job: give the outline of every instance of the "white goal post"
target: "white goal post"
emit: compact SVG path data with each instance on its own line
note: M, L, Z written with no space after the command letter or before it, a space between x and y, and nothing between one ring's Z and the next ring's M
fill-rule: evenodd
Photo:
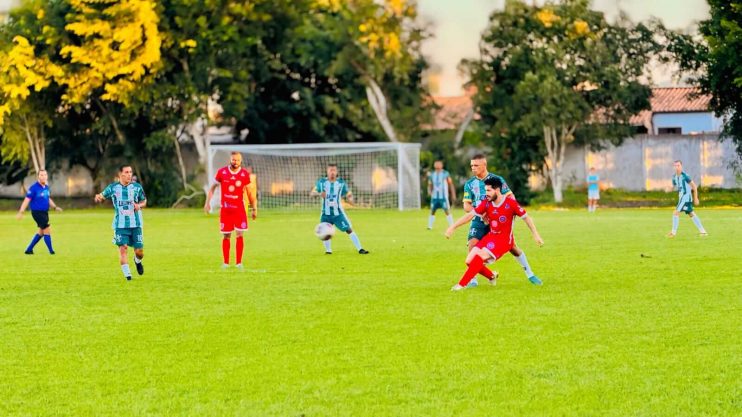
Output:
M414 143L324 143L268 145L210 145L208 152L208 183L212 184L217 170L228 164L231 152L241 152L244 166L251 166L257 178L259 207L264 208L305 209L319 209L319 198L310 196L310 192L319 178L326 176L326 165L334 164L338 165L338 175L346 181L354 199L353 207L378 208L419 209L421 205L420 196L420 144ZM219 193L217 192L211 207L219 207Z

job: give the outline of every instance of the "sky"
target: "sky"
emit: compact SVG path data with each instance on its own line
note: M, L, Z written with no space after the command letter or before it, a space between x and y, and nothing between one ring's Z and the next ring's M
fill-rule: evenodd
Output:
M457 65L464 58L477 58L479 37L487 24L489 14L496 9L503 8L504 0L417 0L420 16L432 24L434 38L427 41L422 50L434 67L439 90L432 85L434 95L453 96L462 94L461 86L465 80L458 74ZM706 0L592 0L593 8L604 12L609 20L615 19L619 10L625 11L634 22L641 21L654 17L661 19L667 27L672 29L695 30L698 21L708 18L709 10ZM653 81L658 85L667 85L672 83L671 71L658 67L653 73ZM540 5L544 1L535 1Z

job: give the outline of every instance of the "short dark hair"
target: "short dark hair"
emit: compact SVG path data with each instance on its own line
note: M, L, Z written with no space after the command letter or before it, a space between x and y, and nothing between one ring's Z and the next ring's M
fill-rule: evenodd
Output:
M337 164L335 163L328 163L326 167L329 168L329 167L333 167L337 168Z
M680 163L682 166L682 161L678 159L679 160L675 160L674 163Z
M119 167L119 172L123 172L123 170L127 167L131 168L133 167L129 164L124 164Z
M496 177L490 177L484 180L484 185L488 185L494 189L500 189L503 185L503 181Z
M478 153L480 154L476 154L470 159L473 160L485 160L486 162L486 156L484 154Z

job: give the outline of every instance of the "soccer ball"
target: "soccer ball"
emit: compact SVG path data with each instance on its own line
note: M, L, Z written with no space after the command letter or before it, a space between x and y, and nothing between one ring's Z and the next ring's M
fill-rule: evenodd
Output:
M315 228L315 234L320 240L325 241L331 239L335 232L334 226L329 223L323 222L318 224Z

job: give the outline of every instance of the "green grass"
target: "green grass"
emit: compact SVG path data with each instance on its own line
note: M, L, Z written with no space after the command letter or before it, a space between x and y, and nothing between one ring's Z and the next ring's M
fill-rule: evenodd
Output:
M742 231L742 210L698 210L710 237L699 238L691 222L683 217L677 238L664 238L671 224L671 210L622 210L602 210L593 215L579 211L530 211L547 245L536 249L522 221L517 223L516 237L545 286L532 287L509 254L495 265L501 276L498 287L483 286L456 294L448 291L463 271L465 230L460 229L450 242L441 237L445 220L439 215L433 233L425 230L426 212L354 211L350 216L370 256L358 256L346 236L335 237L333 256L324 255L321 243L310 234L318 215L263 212L247 236L247 271L221 271L218 220L196 211L147 210L145 214L146 274L127 283L121 276L111 238L111 212L98 210L51 213L57 256L48 256L41 242L32 258L22 253L34 230L30 216L17 222L11 213L0 213L0 415L7 416L613 416L739 416L742 412L742 286L739 236Z
M660 191L628 191L620 189L601 190L599 204L604 207L623 208L650 207L674 207L677 203L677 193ZM699 191L700 208L707 207L742 207L742 188L730 189L708 188L703 187ZM568 208L582 208L587 206L587 190L569 188L563 191L563 202L557 206ZM538 193L531 201L532 205L543 207L555 207L552 190Z

